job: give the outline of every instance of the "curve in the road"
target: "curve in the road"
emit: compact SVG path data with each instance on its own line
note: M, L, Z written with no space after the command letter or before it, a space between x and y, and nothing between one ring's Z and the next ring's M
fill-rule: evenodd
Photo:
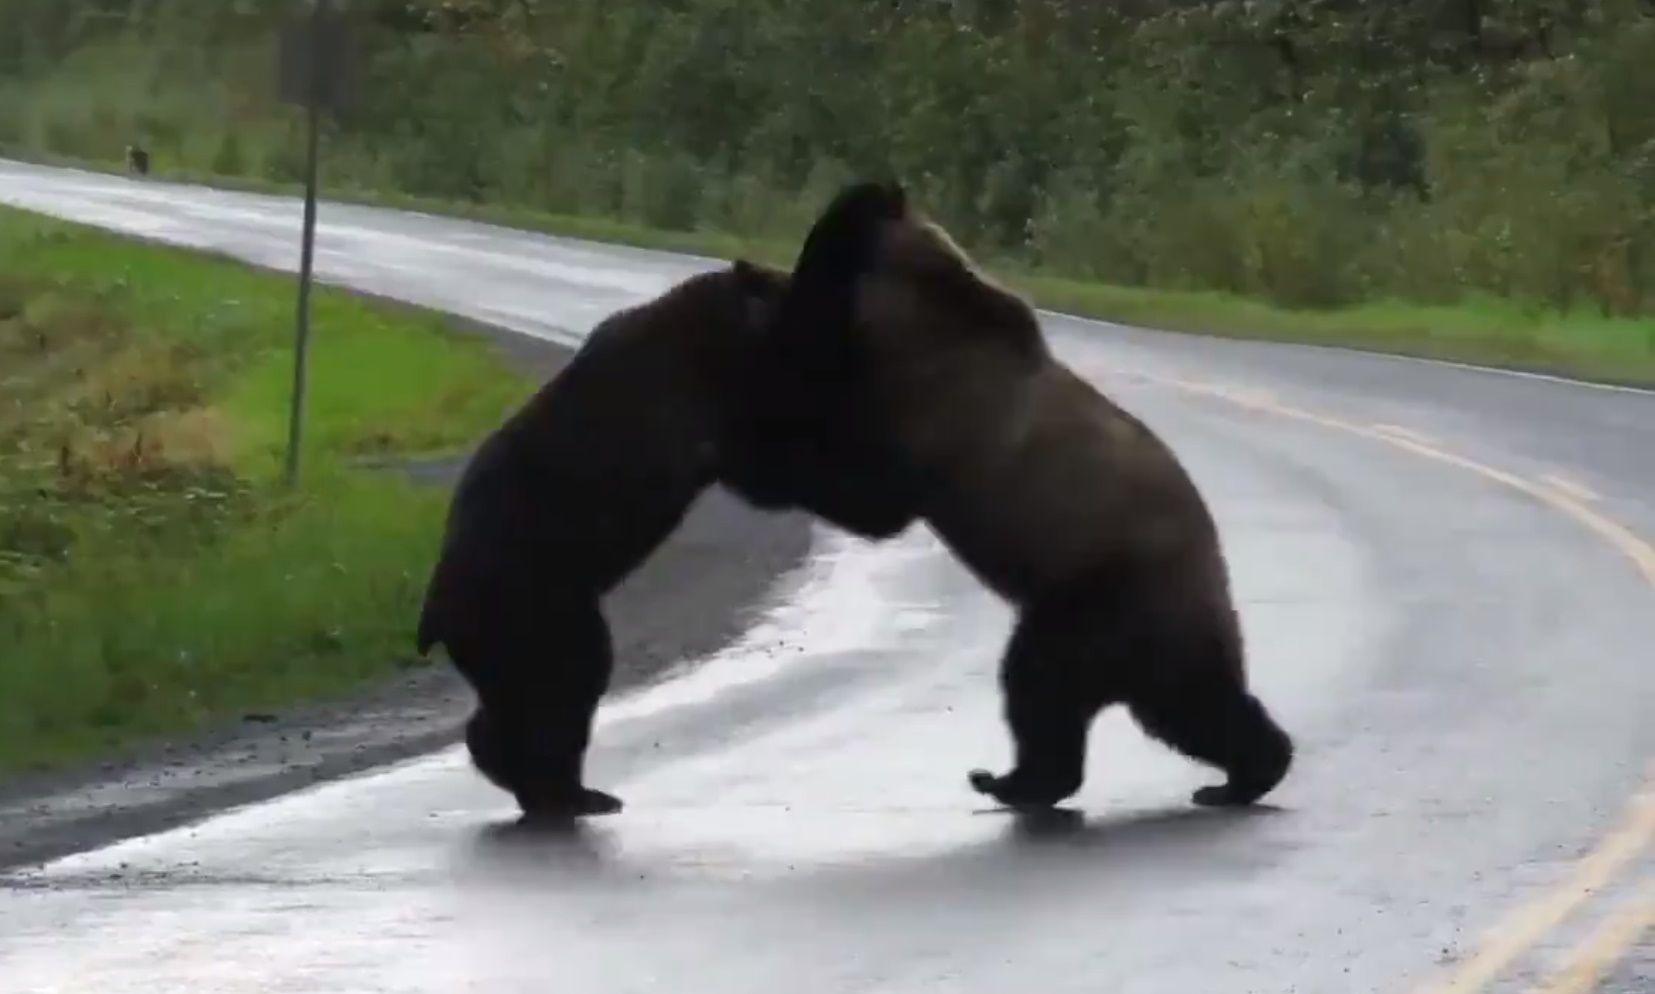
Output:
M1584 856L1568 876L1530 902L1520 906L1494 926L1482 945L1444 976L1419 989L1418 994L1476 994L1498 977L1502 971L1648 850L1655 837L1655 766L1652 762L1647 785L1633 798L1626 821ZM1655 547L1625 526L1584 503L1596 497L1575 484L1554 480L1549 487L1441 448L1409 430L1387 425L1362 425L1286 405L1256 391L1229 389L1219 385L1145 374L1149 377L1184 391L1367 438L1470 472L1542 502L1585 526L1626 557L1655 592ZM1655 921L1655 890L1654 886L1626 912L1613 918L1601 933L1596 933L1545 989L1546 994L1588 991Z

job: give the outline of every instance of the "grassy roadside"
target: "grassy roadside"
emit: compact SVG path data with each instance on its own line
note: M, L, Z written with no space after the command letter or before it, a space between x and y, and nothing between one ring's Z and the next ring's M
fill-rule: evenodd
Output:
M1386 301L1330 310L1293 310L1226 293L1158 290L1087 282L995 265L1006 281L1045 309L1143 327L1216 336L1342 346L1638 385L1655 385L1655 318L1605 318L1594 312L1561 313L1490 299L1435 306ZM606 218L549 214L507 205L460 203L381 192L328 187L330 199L466 218L562 236L722 258L740 255L782 266L791 264L796 245L717 231L666 231ZM256 192L300 194L303 190L292 185L170 169L164 178ZM54 163L115 171L117 164L58 160Z
M353 460L451 450L489 427L533 385L504 367L478 338L454 335L441 316L318 289L303 482L294 493L278 486L291 358L292 280L207 256L145 244L0 208L0 772L42 767L89 756L131 742L353 688L409 661L411 622L447 496L388 474L352 468Z
M1594 312L1564 313L1524 308L1506 301L1486 299L1436 307L1388 301L1326 311L1289 310L1227 294L1145 290L1026 275L1009 280L1050 310L1145 327L1219 336L1346 347L1633 385L1655 386L1655 319L1605 318Z

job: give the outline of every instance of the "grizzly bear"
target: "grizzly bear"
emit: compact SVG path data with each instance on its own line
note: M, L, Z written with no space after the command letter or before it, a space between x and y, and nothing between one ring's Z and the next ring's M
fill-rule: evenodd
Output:
M1277 785L1292 763L1293 743L1247 686L1241 634L1214 519L1192 480L1169 447L1141 421L1114 404L1052 354L1030 304L985 277L940 227L909 208L901 187L869 183L847 187L819 217L797 261L766 346L809 357L828 374L798 400L779 400L789 435L816 438L806 452L857 452L884 463L883 472L861 468L866 491L889 484L888 498L919 515L967 569L1016 609L1015 625L999 667L1003 712L1016 750L1012 768L999 775L977 768L967 776L974 789L1009 807L1056 805L1081 788L1090 725L1103 708L1122 703L1148 734L1227 775L1227 781L1194 792L1200 805L1250 805Z
M865 538L893 535L911 523L914 514L880 491L851 485L864 475L857 450L788 451L784 435L754 428L754 411L784 353L759 347L772 308L787 284L787 274L741 261L688 279L651 301L611 314L596 327L564 368L480 444L457 483L418 622L417 645L422 656L439 644L479 697L464 736L473 764L489 781L510 792L528 815L575 816L618 811L620 799L584 785L583 767L596 707L610 680L613 650L601 599L630 574L678 527L697 496L716 482L760 509L799 507Z

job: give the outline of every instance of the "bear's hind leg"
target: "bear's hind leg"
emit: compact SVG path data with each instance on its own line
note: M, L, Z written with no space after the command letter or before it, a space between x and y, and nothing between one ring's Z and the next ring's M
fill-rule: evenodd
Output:
M1012 808L1051 807L1073 795L1083 783L1086 746L1090 725L1101 704L1076 683L1078 675L1059 642L1068 634L1043 621L1041 613L1029 612L1019 620L1001 664L1000 685L1004 700L1004 716L1014 741L1015 761L1012 770L999 776L985 769L973 769L967 777L974 790Z
M604 814L621 810L622 802L611 794L581 785L580 759L585 750L576 743L547 745L546 736L538 736L517 718L498 722L487 708L479 707L467 722L465 740L473 765L489 782L513 794L524 814L532 817L557 818Z
M1192 801L1201 806L1243 806L1252 804L1275 787L1287 773L1293 754L1292 742L1255 696L1228 674L1196 673L1177 684L1137 695L1127 703L1136 721L1148 734L1184 754L1223 770L1229 776L1225 784L1204 786L1193 792Z
M472 674L482 704L467 725L466 741L475 767L492 782L513 794L524 813L532 817L575 817L619 811L621 800L583 784L584 761L599 700L607 687L612 665L612 649L608 626L597 604L583 598L552 606L542 602L531 616L503 610L509 618L491 634L489 665L484 672Z

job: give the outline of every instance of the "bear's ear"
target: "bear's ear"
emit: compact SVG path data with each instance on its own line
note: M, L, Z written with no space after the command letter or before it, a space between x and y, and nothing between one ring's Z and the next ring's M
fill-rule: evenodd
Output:
M840 189L822 212L821 217L853 217L867 224L877 220L900 220L908 214L907 190L899 181L888 179L865 180L849 183Z
M792 275L798 295L809 299L809 303L797 302L808 310L819 306L827 299L845 294L855 282L877 265L877 256L889 226L909 220L906 192L901 185L893 182L861 181L842 188L822 211L806 235L793 267Z

